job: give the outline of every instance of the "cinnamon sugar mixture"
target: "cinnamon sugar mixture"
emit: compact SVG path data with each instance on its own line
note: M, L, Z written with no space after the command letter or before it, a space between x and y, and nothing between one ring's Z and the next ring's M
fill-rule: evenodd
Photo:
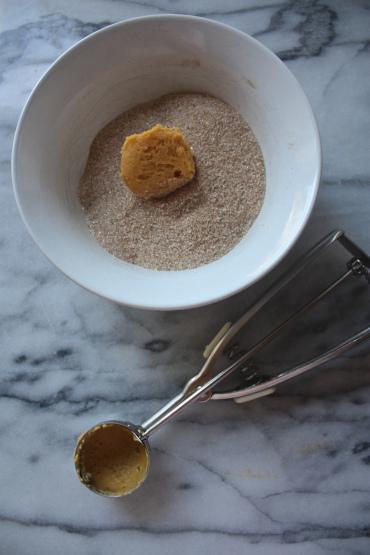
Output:
M120 115L99 132L92 144L84 173L80 181L80 202L85 212L89 228L103 248L113 255L123 260L148 268L160 270L181 270L196 267L210 262L224 255L238 243L253 223L261 209L265 192L265 169L261 151L252 131L238 113L230 106L211 96L187 93L168 95L146 104L138 106ZM120 176L120 152L125 136L148 129L158 123L170 127L180 128L193 150L196 163L196 175L191 183L164 198L155 200L143 200L135 197L123 183Z

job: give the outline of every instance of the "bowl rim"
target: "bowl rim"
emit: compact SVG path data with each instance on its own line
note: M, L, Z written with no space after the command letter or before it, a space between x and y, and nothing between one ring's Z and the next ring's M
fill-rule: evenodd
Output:
M37 81L30 94L20 114L14 135L11 157L11 174L14 194L17 206L25 227L35 243L47 259L66 276L81 287L111 301L134 308L162 311L183 310L206 306L226 299L253 285L273 270L282 260L297 242L311 215L318 193L322 169L322 147L317 122L311 105L299 81L282 60L271 50L252 36L230 25L199 16L192 15L164 13L130 18L113 23L98 30L79 40L60 55L56 59ZM256 276L245 284L201 301L191 303L159 304L155 302L143 304L132 302L128 299L120 299L96 287L88 286L77 278L64 270L40 244L30 225L24 212L18 191L17 176L17 158L21 131L24 121L36 95L43 83L55 70L60 61L66 59L83 44L95 39L97 35L108 33L114 28L128 26L139 23L158 20L169 21L174 20L191 21L226 30L230 32L244 40L246 38L267 55L274 58L275 63L279 64L283 72L288 72L290 77L295 83L306 103L317 154L316 169L311 189L311 198L306 208L295 235L288 240L277 257Z

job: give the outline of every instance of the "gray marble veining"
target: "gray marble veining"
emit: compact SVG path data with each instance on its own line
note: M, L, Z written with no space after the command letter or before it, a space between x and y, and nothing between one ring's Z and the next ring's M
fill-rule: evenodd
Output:
M97 420L121 415L138 422L165 402L200 365L202 348L224 320L235 317L264 284L221 303L192 311L163 314L120 307L84 291L52 267L29 238L17 212L11 186L10 169L11 142L19 113L34 84L59 54L82 37L116 20L153 13L189 13L216 19L247 31L276 52L287 64L304 87L318 119L322 140L324 163L322 185L312 217L289 261L329 230L341 227L369 251L370 165L369 157L370 95L370 4L368 0L299 0L293 1L257 0L155 0L29 1L1 2L0 37L0 261L0 332L1 342L0 389L0 554L12 555L130 553L173 554L207 553L296 554L364 554L370 552L370 359L366 347L337 360L328 369L282 389L277 395L242 406L227 402L194 406L153 438L153 465L149 480L134 497L114 501L96 497L79 485L70 459L76 435ZM316 322L303 328L318 343L334 339L333 327L317 325L328 313L352 332L360 320L369 318L368 296L359 302L362 315L357 317L345 303L322 309Z

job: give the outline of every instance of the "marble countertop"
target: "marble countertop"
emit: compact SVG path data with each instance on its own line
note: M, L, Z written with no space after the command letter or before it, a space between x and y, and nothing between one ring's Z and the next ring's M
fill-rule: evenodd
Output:
M227 318L233 318L255 294L255 288L210 307L185 312L159 313L127 309L94 296L68 280L46 260L27 234L16 208L11 185L10 156L13 134L22 106L35 83L59 54L81 38L111 22L139 15L168 12L194 14L222 21L250 33L276 52L301 82L313 106L322 136L324 165L321 188L313 215L290 259L333 228L342 228L369 251L370 163L369 153L370 97L370 3L366 0L322 0L283 2L279 0L182 0L83 0L75 3L67 0L5 2L1 3L0 64L1 77L0 98L0 315L1 357L0 370L0 553L5 555L100 554L246 553L251 554L370 554L370 351L363 348L340 359L325 370L281 389L276 395L237 407L232 401L195 405L153 437L153 462L150 477L138 494L122 500L101 499L80 486L75 476L71 457L77 433L99 420L122 415L137 423L171 397L200 365L202 347ZM368 304L348 292L349 308L328 311L351 332L368 314ZM320 319L306 327L318 344L335 338L330 325L319 324ZM360 304L361 317L353 316L352 307Z

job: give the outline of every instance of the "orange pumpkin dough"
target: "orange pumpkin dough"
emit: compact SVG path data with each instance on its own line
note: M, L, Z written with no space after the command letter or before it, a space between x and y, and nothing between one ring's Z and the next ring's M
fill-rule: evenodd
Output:
M168 128L158 124L152 128L141 133L128 136L125 140L121 152L121 175L125 183L134 194L144 199L164 197L192 180L195 174L195 164L192 152L179 128Z

